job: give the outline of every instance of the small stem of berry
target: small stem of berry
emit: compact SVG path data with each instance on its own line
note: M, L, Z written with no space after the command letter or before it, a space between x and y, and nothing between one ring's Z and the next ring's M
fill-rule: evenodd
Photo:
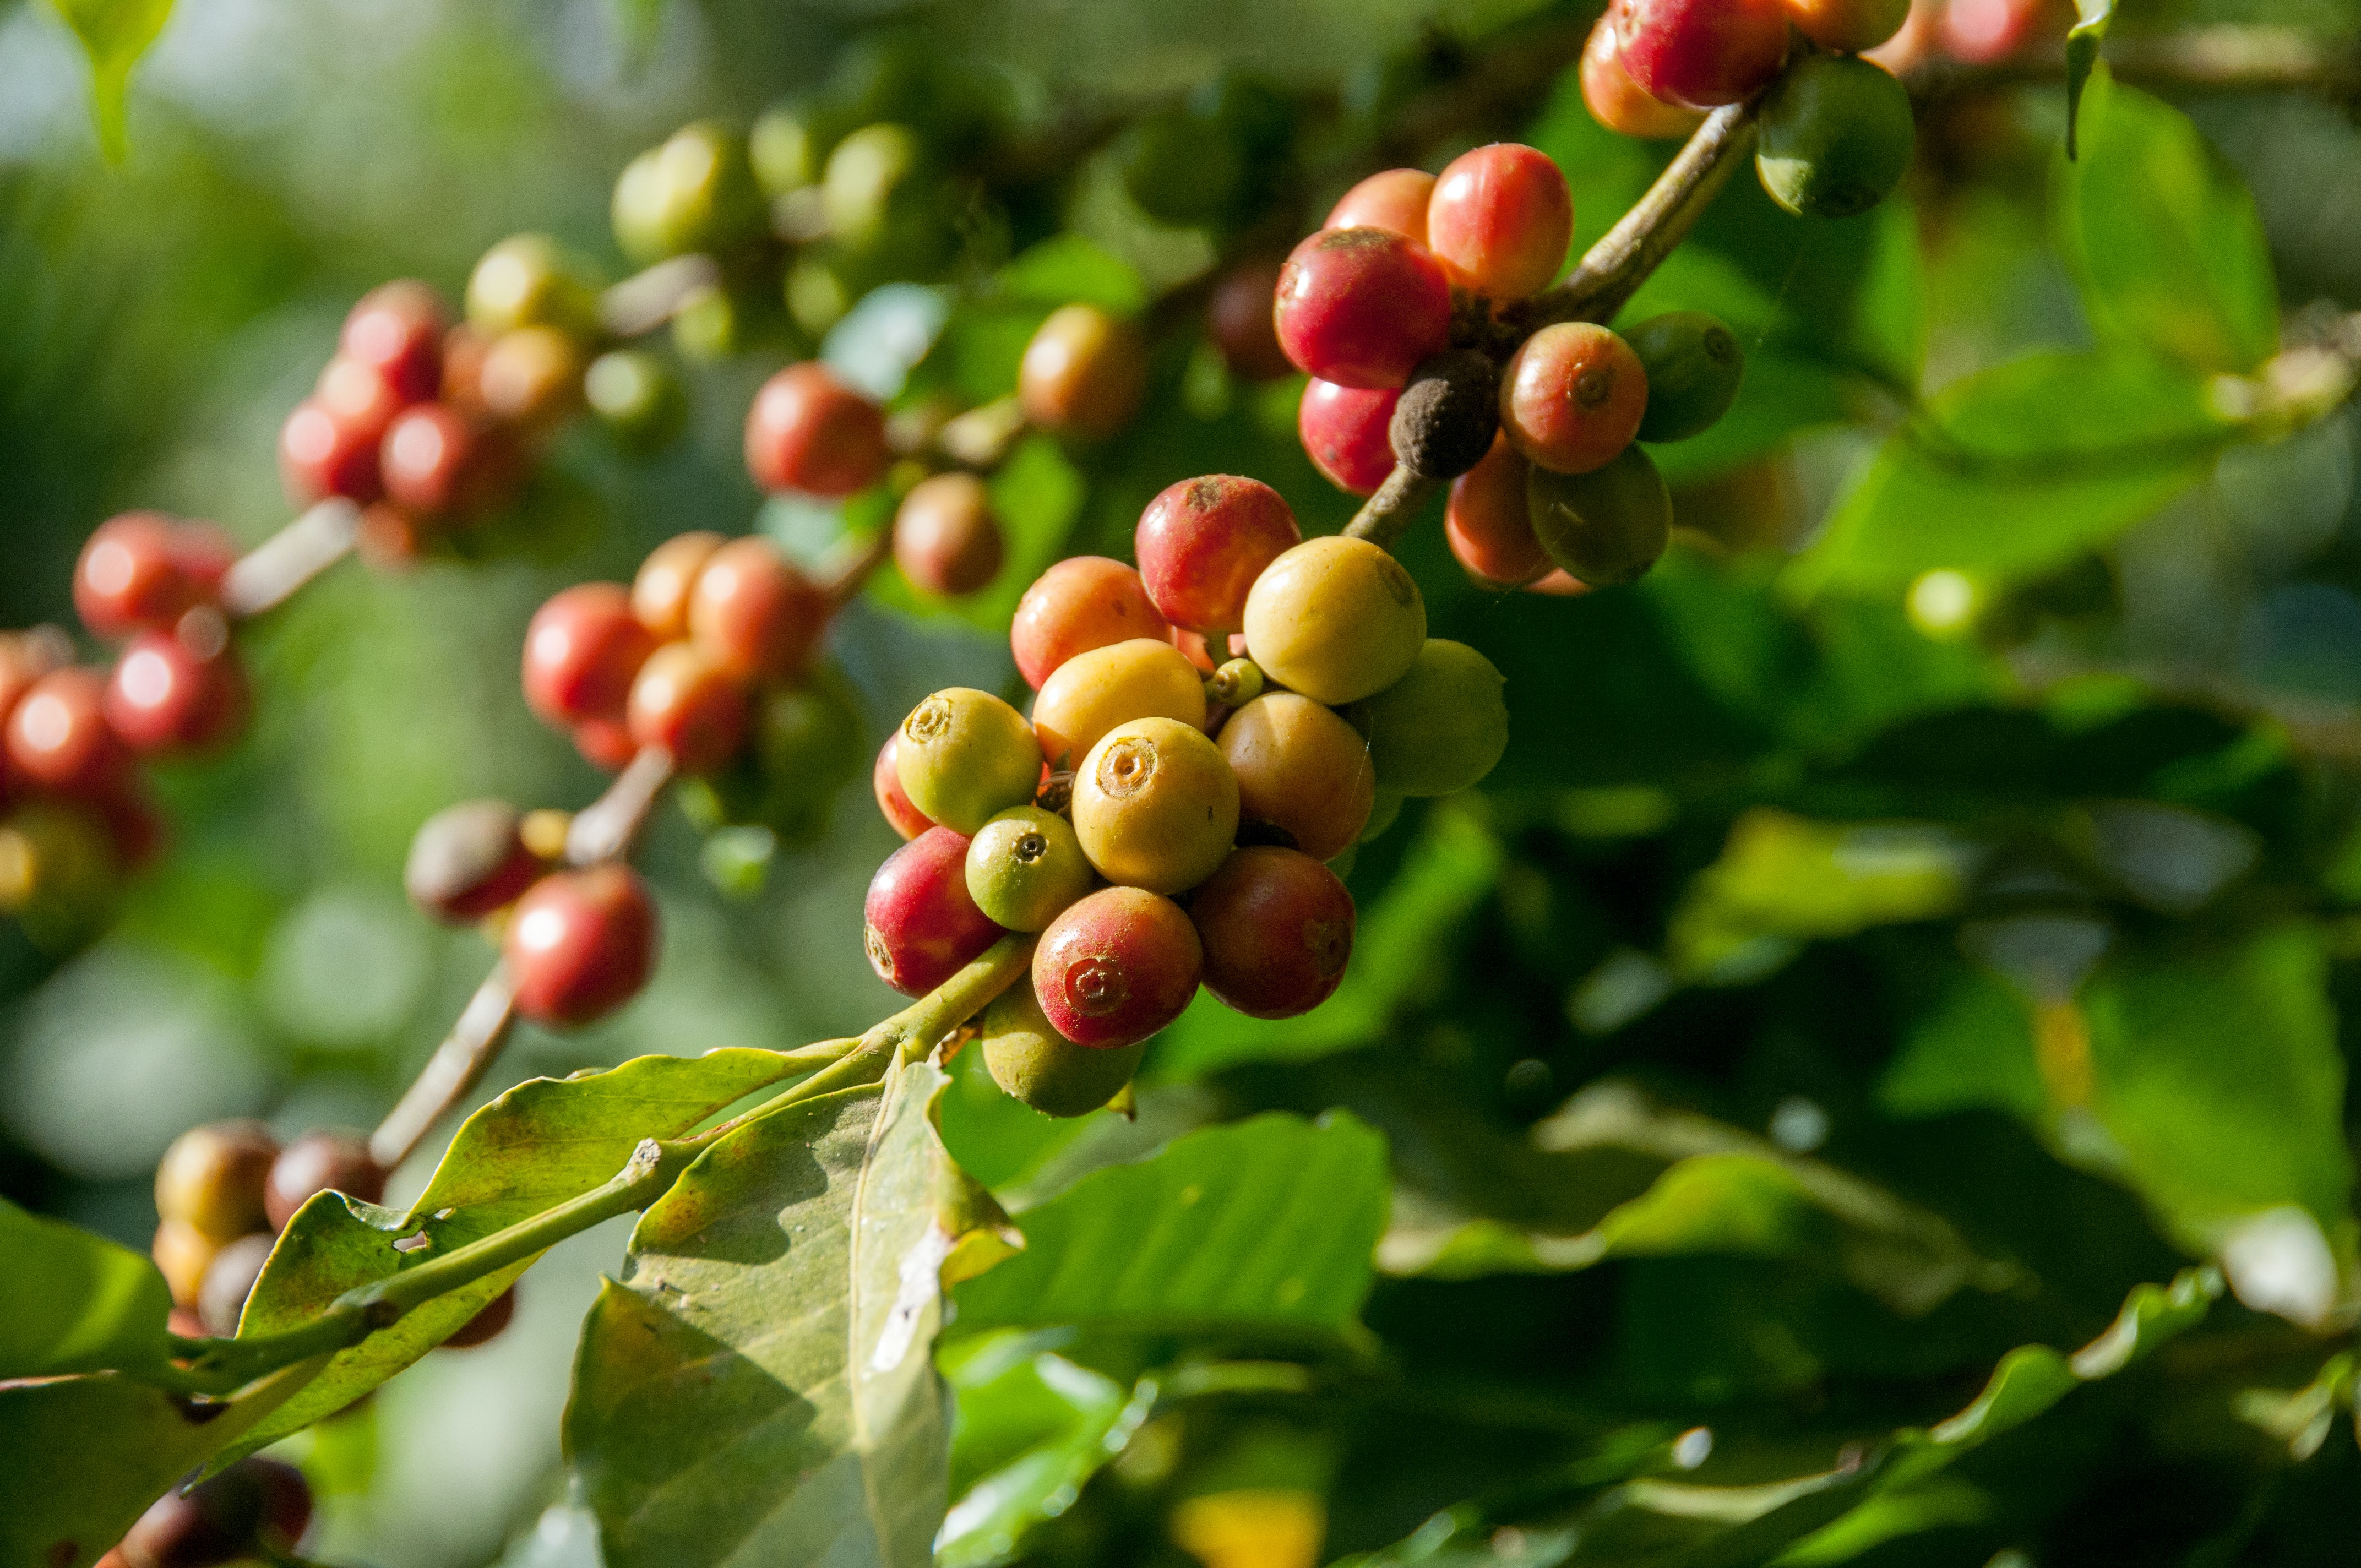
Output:
M1441 481L1420 476L1405 466L1398 463L1378 489L1367 499L1344 532L1345 536L1366 540L1390 551L1427 499L1441 488Z
M631 338L643 335L666 324L697 291L719 282L721 270L712 258L697 253L669 258L605 290L599 300L600 324L615 338Z
M568 827L566 843L566 862L577 869L626 858L646 824L654 804L676 772L671 753L661 746L643 746L592 805L575 814Z
M893 529L891 521L857 545L837 565L826 571L818 585L829 598L832 612L840 609L859 595L869 577L891 557L893 547Z
M496 962L426 1066L368 1138L369 1157L379 1168L390 1172L408 1159L433 1127L471 1091L499 1054L514 1019L514 985L504 962Z
M317 503L232 565L222 584L222 609L232 620L254 617L284 602L300 588L351 552L358 537L360 510L352 501L333 497Z

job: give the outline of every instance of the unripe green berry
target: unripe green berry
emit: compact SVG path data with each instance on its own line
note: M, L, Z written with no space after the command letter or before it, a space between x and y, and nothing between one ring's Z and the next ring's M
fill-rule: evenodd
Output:
M1366 843L1374 840L1390 828L1400 817L1406 798L1401 793L1381 787L1377 790L1368 819L1361 830L1357 842Z
M829 155L820 193L829 237L856 254L882 251L896 242L919 241L933 182L926 146L908 126L888 123L865 126L843 138Z
M1397 461L1420 476L1434 479L1452 479L1472 469L1489 449L1499 427L1499 373L1488 356L1473 350L1454 348L1421 363L1397 403L1389 426L1389 438Z
M1339 706L1382 690L1406 673L1425 639L1426 617L1422 598L1409 572L1385 550L1364 540L1332 535L1310 540L1282 554L1259 576L1248 596L1243 618L1248 652L1271 681L1323 703Z
M1869 211L1894 188L1910 164L1916 131L1908 93L1889 71L1858 56L1816 54L1796 61L1776 82L1765 105L1756 162L1763 186L1778 204L1799 216L1844 217Z
M1428 639L1408 674L1388 689L1352 706L1346 717L1367 740L1370 761L1383 787L1403 795L1430 796L1451 794L1481 781L1498 762L1508 742L1508 713L1502 697L1503 677L1488 659L1469 645L1447 640Z
M522 234L502 240L487 251L470 276L465 300L469 324L491 338L525 325L550 324L587 340L598 333L598 290L585 269L544 234Z
M774 198L818 184L823 176L827 157L844 129L840 116L811 104L792 101L776 104L758 117L752 129L749 148L752 170L763 192Z
M1248 703L1262 693L1265 684L1262 670L1249 659L1233 659L1224 662L1203 684L1209 704L1217 704L1235 708Z
M592 359L584 376L584 395L592 411L626 447L636 452L653 452L668 444L682 429L687 411L686 398L678 380L659 356L639 349L617 349Z
M1744 354L1734 334L1719 320L1702 312L1684 311L1663 313L1642 323L1624 334L1645 370L1649 395L1637 439L1653 442L1675 442L1696 436L1719 421L1728 411L1739 391L1744 370Z
M978 908L994 922L1013 931L1038 932L1091 890L1095 877L1073 828L1065 818L1037 806L1022 806L1002 812L986 823L971 840L965 863L966 883Z
M842 786L861 773L869 757L859 706L840 672L824 667L799 685L772 689L756 698L749 755L762 784L759 821L774 831L782 843L793 848L814 841L825 828L833 801Z
M1152 718L1116 726L1096 743L1075 772L1071 811L1075 831L1092 865L1111 882L1165 894L1182 891L1209 876L1229 851L1240 819L1238 783L1218 748L1199 729L1173 719Z
M916 707L904 722L897 754L897 773L912 804L929 819L963 836L972 836L997 813L1033 801L1042 769L1041 751L1031 728L1017 711L994 695L972 688L953 687L934 694Z
M1132 1080L1147 1045L1145 1039L1117 1047L1082 1047L1066 1039L1048 1022L1028 976L1009 988L986 1010L981 1025L983 1061L995 1082L1013 1098L1046 1114L1058 1117L1081 1116L1104 1106Z
M1669 542L1672 510L1668 488L1645 450L1635 443L1605 466L1583 475L1556 474L1535 464L1528 476L1528 506L1536 534L1552 561L1580 581L1597 587L1635 580L1661 557Z

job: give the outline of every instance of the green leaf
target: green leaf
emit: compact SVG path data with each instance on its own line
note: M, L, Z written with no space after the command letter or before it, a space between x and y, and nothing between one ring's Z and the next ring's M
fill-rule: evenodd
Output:
M478 1112L460 1128L425 1191L404 1212L324 1194L305 1205L283 1231L241 1319L241 1337L300 1326L346 1291L383 1279L524 1220L600 1185L622 1168L642 1139L679 1136L735 1101L800 1071L773 1051L726 1048L698 1058L645 1057L609 1070L522 1083ZM225 1455L235 1459L334 1412L399 1373L457 1330L531 1266L528 1260L448 1292L337 1354L319 1379ZM394 1242L423 1236L427 1245L399 1251Z
M127 82L132 68L157 38L171 11L171 0L53 0L60 15L82 44L91 66L93 114L104 154L110 162L121 162L127 149L125 125Z
M953 1486L972 1475L946 1516L937 1550L939 1568L983 1568L1010 1560L1032 1526L1065 1512L1090 1476L1119 1454L1154 1406L1158 1390L1153 1379L1127 1387L1048 1351L1010 1359L1006 1351L1028 1348L1030 1335L987 1337L968 1355L950 1357L944 1369L958 1399L958 1424L952 1456Z
M1017 1218L1027 1242L1023 1254L956 1290L955 1332L1068 1324L1129 1332L1224 1332L1353 1336L1388 1203L1384 1140L1351 1115L1333 1112L1316 1123L1272 1112L1179 1137L1148 1160L1099 1169Z
M0 1476L5 1476L5 1507L0 1507L0 1563L14 1568L85 1568L107 1552L148 1507L197 1465L242 1438L304 1387L325 1362L319 1356L269 1376L228 1400L192 1401L114 1373L0 1384Z
M168 1346L169 1290L149 1258L61 1222L35 1216L0 1199L0 1380L112 1369L134 1372L162 1368Z
M2054 566L2109 540L2202 479L2239 429L2214 410L2202 380L2151 359L2045 351L1962 378L1932 401L1927 417L1894 433L1840 502L1818 541L1791 567L1790 583L1806 592L1832 587L1890 591L1927 570L1946 567L1985 575L2026 574Z
M2080 111L2085 87L2099 59L2099 51L2114 13L2115 0L2076 0L2077 21L2069 30L2066 46L2067 124L2066 152L2070 160L2079 156L2078 131Z
M1065 233L1040 241L1010 260L994 276L996 291L1008 299L1052 306L1073 302L1093 303L1117 315L1128 315L1146 306L1148 291L1137 269L1093 240L1077 233Z
M2249 372L2279 350L2279 304L2269 249L2252 196L2229 164L2180 111L2101 73L2093 75L2081 116L2081 156L2060 166L2054 219L2060 250L2078 277L2092 323L2103 339L2136 346L2202 372Z
M888 1083L819 1097L755 1121L713 1146L638 1223L622 1280L608 1282L586 1323L566 1426L566 1447L600 1522L605 1562L612 1568L753 1563L836 1563L924 1568L947 1501L947 1409L930 1352L941 1317L939 1271L958 1239L945 1229L937 1206L950 1169L931 1117L947 1078L930 1064L904 1067Z

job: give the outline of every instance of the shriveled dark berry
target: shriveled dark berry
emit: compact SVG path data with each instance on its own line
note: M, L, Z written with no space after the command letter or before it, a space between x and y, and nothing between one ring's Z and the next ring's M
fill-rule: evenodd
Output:
M1430 357L1416 368L1392 415L1389 434L1397 460L1422 477L1437 479L1454 478L1474 467L1488 451L1499 425L1498 373L1489 358L1475 350L1455 349Z

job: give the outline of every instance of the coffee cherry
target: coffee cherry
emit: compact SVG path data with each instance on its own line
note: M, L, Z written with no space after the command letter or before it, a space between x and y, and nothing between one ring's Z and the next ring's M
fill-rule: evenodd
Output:
M1334 710L1294 693L1268 693L1244 704L1226 720L1218 736L1219 748L1238 784L1241 821L1284 834L1286 841L1319 861L1329 860L1356 842L1372 809L1376 775L1364 737Z
M446 924L467 925L515 901L542 873L544 865L522 840L519 814L505 802L487 799L457 803L433 815L415 832L405 862L403 880L407 895L423 913Z
M628 450L642 454L655 452L674 440L686 422L688 403L679 380L658 356L641 349L615 349L596 356L583 374L582 391L589 409Z
M888 735L873 766L873 790L882 815L905 840L912 839L936 825L912 804L901 784L898 769L898 752L901 730L897 728Z
M1331 996L1343 978L1354 939L1357 916L1353 899L1337 875L1312 855L1282 848L1255 846L1236 850L1191 900L1191 916L1204 950L1203 983L1225 1006L1260 1019L1291 1017L1312 1010Z
M640 991L653 968L658 938L657 911L638 875L627 867L611 864L544 875L518 901L502 937L502 952L512 981L518 1014L549 1028L586 1025L615 1011Z
M1245 628L1248 653L1273 682L1333 707L1389 686L1408 670L1425 637L1426 614L1422 595L1407 571L1388 552L1364 540L1335 536L1310 540L1281 555L1257 580L1247 602Z
M175 1489L153 1504L132 1527L115 1550L126 1568L208 1568L274 1551L282 1554L299 1541L311 1518L310 1492L299 1472L284 1463L258 1457L243 1460L184 1493Z
M1037 691L1065 661L1087 651L1137 638L1165 640L1170 629L1149 598L1138 573L1126 564L1101 556L1080 556L1055 563L1026 590L1016 610L1009 637L1020 675Z
M1498 375L1489 357L1474 350L1449 350L1422 364L1402 393L1389 422L1389 443L1398 461L1421 477L1436 479L1454 478L1474 467L1488 450L1499 426Z
M868 124L844 137L829 154L820 183L819 204L830 239L856 257L881 259L895 267L924 271L935 265L942 243L941 214L934 201L941 189L939 175L927 144L908 125L889 122Z
M1323 224L1324 229L1378 228L1397 234L1423 247L1428 241L1428 214L1437 178L1421 170L1405 168L1380 171L1360 181L1338 201Z
M375 371L402 405L435 397L442 378L442 344L445 327L442 302L430 287L415 280L402 280L383 284L363 295L346 316L339 338L339 356Z
M1502 434L1498 435L1483 461L1453 483L1445 510L1445 535L1455 557L1479 583L1495 587L1517 587L1536 580L1553 568L1533 531L1527 505L1528 464Z
M6 769L16 778L63 795L104 795L123 780L130 762L130 752L105 718L104 701L107 681L102 673L86 667L71 666L46 673L27 689L9 714L4 736Z
M480 1345L498 1336L511 1321L515 1311L516 1288L512 1285L490 1300L472 1318L442 1342L441 1348L464 1350Z
M609 773L619 773L634 759L639 749L623 717L585 719L571 726L568 732L579 754L593 766Z
M443 339L443 377L436 399L468 419L482 419L489 416L482 400L480 386L482 366L493 337L463 322L450 328Z
M379 457L385 493L395 504L416 515L463 517L485 510L505 499L522 476L520 455L503 433L478 423L446 404L428 401L404 410L387 429Z
M1238 784L1218 748L1198 729L1170 718L1150 718L1120 725L1100 739L1075 770L1071 817L1090 864L1110 882L1159 893L1178 893L1203 880L1221 862L1235 836L1239 817Z
M491 340L522 326L547 324L584 338L595 337L599 331L598 290L585 270L546 235L527 234L508 237L487 251L472 272L465 293L467 323Z
M1528 475L1528 507L1534 532L1552 560L1581 582L1597 587L1637 579L1662 555L1669 542L1672 514L1669 493L1661 476L1643 448L1634 444L1604 467L1584 475L1557 474L1536 465Z
M1652 442L1679 441L1699 434L1727 413L1738 392L1744 372L1744 356L1735 336L1721 322L1703 312L1670 312L1640 323L1626 337L1643 371L1647 392L1645 411L1636 438Z
M1078 654L1060 666L1043 685L1034 706L1033 727L1041 756L1054 768L1072 766L1110 729L1137 718L1163 718L1201 729L1206 717L1202 679L1190 660L1169 642L1136 639Z
M938 827L926 831L894 852L876 872L864 901L864 948L873 970L888 985L908 996L928 994L980 955L1005 933L977 908L966 884L965 863L969 839L947 828Z
M2029 47L2045 24L2061 9L2047 0L1949 0L1936 9L1933 41L1943 54L1963 64L1990 64L2011 58Z
M984 482L972 474L954 472L933 476L914 487L897 508L892 544L897 565L915 587L928 594L957 598L980 591L998 575L1005 556L1002 532Z
M1393 685L1352 706L1345 715L1358 733L1367 738L1367 757L1386 790L1410 796L1442 796L1474 784L1488 774L1507 749L1509 718L1502 695L1503 676L1482 653L1462 642L1429 638L1410 671Z
M1252 478L1216 474L1179 482L1160 492L1142 512L1135 535L1136 554L1148 593L1168 622L1211 635L1240 630L1247 594L1263 569L1302 538L1290 509L1272 488Z
M122 890L122 873L141 847L118 843L109 817L125 814L121 806L36 797L0 817L0 915L12 916L33 945L53 954L71 951L102 930L110 920Z
M803 361L782 369L763 384L749 411L743 445L750 475L766 491L795 490L823 497L846 497L878 482L891 460L879 406L840 382L832 371L816 361Z
M1110 1049L1143 1041L1179 1017L1193 995L1202 966L1202 946L1187 916L1171 901L1134 886L1100 890L1069 907L1043 933L1032 960L1032 987L1046 1021L1063 1038L1080 1047Z
M381 495L380 454L382 425L373 432L366 422L346 423L315 399L308 399L294 407L280 429L279 456L282 483L291 502L306 507L330 496L340 496L366 505Z
M828 156L839 136L840 127L836 113L791 99L768 108L754 121L748 142L751 164L762 191L773 199L818 184Z
M401 410L413 400L401 396L377 367L340 354L329 361L318 378L311 401L329 415L357 444L368 448L372 463L385 430Z
M745 140L711 121L698 121L679 128L659 147L632 159L617 183L610 212L618 246L636 265L644 267L667 257L698 251L725 255L760 236L766 218L762 193L755 181Z
M660 641L676 641L688 636L691 598L699 572L725 543L724 536L708 530L679 534L654 548L644 559L630 587L630 604L632 614Z
M1145 1049L1145 1039L1111 1048L1080 1046L1065 1038L1049 1021L1029 981L1011 986L986 1010L980 1025L984 1065L997 1085L1014 1099L1045 1114L1059 1117L1081 1117L1103 1107L1132 1080Z
M4 725L17 701L40 677L71 661L73 651L71 641L54 629L45 629L40 632L0 632L0 725Z
M1609 15L1618 31L1618 57L1635 84L1657 100L1695 109L1708 109L1745 100L1776 76L1787 49L1787 18L1778 0L1615 0Z
M1910 163L1916 132L1908 93L1893 75L1875 63L1851 56L1814 55L1801 60L1783 76L1765 105L1755 164L1764 189L1784 209L1803 216L1848 217L1871 210L1894 188Z
M1374 494L1389 475L1396 461L1389 430L1400 391L1342 387L1312 378L1305 385L1298 411L1299 435L1305 451L1320 472L1340 488L1363 498Z
M1612 16L1602 16L1590 31L1579 67L1579 81L1585 103L1595 120L1608 129L1628 137L1659 139L1686 137L1703 122L1701 112L1659 102L1642 90L1624 69L1620 59L1618 38Z
M525 637L522 680L527 705L544 722L562 729L592 719L621 720L636 674L656 646L656 638L632 614L631 595L618 584L588 583L564 589L544 603L529 622Z
M216 611L201 608L185 618L201 623L196 638L153 630L140 634L122 653L109 675L103 704L106 722L125 743L137 751L170 753L202 751L225 741L241 729L249 712L248 688L241 665L226 641L226 630ZM190 645L199 640L214 644L209 657Z
M719 545L697 571L689 598L687 620L691 640L721 671L740 680L752 682L792 679L810 666L833 609L827 594L785 558L774 545L762 536L746 536Z
M1245 381L1261 382L1282 378L1294 371L1278 340L1271 313L1281 262L1268 258L1242 261L1224 274L1208 302L1206 317L1209 333L1231 374Z
M1235 658L1225 661L1205 678L1204 688L1208 703L1234 709L1252 700L1262 693L1265 684L1262 670L1249 659Z
M1016 710L996 696L972 688L954 687L934 693L913 710L901 725L896 766L903 791L917 810L932 820L963 836L973 834L1000 811L1032 802L1041 776L1041 751L1032 729Z
M1783 6L1791 24L1822 49L1840 53L1858 53L1876 48L1898 34L1911 8L1909 0L1783 0Z
M1499 384L1500 426L1521 455L1537 466L1563 473L1586 473L1606 465L1631 444L1645 411L1648 382L1636 355L1620 335L1591 323L1560 323L1543 328L1516 350Z
M283 1230L297 1211L319 1192L331 1191L374 1204L382 1199L386 1173L369 1155L367 1137L357 1133L330 1129L315 1129L301 1135L283 1148L270 1168L265 1192L266 1213L272 1230Z
M523 429L538 430L559 422L576 411L582 402L585 356L575 338L550 325L522 327L498 336L488 349L479 373L478 390L486 409L497 421Z
M163 1217L151 1243L151 1257L166 1281L172 1302L193 1315L200 1300L204 1275L224 1244L185 1221Z
M205 596L192 577L183 560L179 532L171 519L154 511L131 511L113 517L94 530L78 557L73 582L74 607L86 628L96 637L116 640L146 628L169 628Z
M1545 576L1524 587L1526 592L1551 597L1568 598L1579 597L1592 591L1591 586L1561 568L1553 567Z
M243 1119L203 1124L183 1134L169 1147L159 1166L155 1185L155 1205L163 1219L183 1222L220 1244L267 1225L264 1189L279 1147L261 1124Z
M1447 164L1438 178L1427 213L1427 244L1455 285L1498 301L1515 301L1539 291L1554 280L1564 263L1573 231L1573 203L1565 175L1549 155L1520 143L1496 143L1464 153Z
M986 823L969 844L964 872L970 894L986 917L1012 931L1041 931L1060 912L1090 891L1095 879L1074 830L1065 818L1031 805L1002 812Z
M670 753L676 771L688 775L708 774L732 760L745 739L750 715L746 686L715 660L701 642L673 642L657 649L641 667L631 685L624 719L636 747L660 747Z
M236 1335L245 1304L269 1257L275 1238L269 1233L254 1233L229 1243L216 1251L205 1268L199 1288L195 1311L207 1333L225 1337Z
M1389 230L1360 228L1321 230L1299 244L1283 269L1275 302L1275 329L1291 362L1309 374L1337 384L1364 389L1400 389L1420 363L1450 345L1451 289L1443 267L1422 246Z
M218 524L202 521L176 521L170 529L170 546L174 560L191 587L196 606L217 606L225 576L242 554L236 539Z
M1136 326L1094 305L1075 302L1054 311L1033 334L1020 362L1017 396L1026 418L1043 429L1088 440L1105 440L1127 425L1146 388L1147 347Z

